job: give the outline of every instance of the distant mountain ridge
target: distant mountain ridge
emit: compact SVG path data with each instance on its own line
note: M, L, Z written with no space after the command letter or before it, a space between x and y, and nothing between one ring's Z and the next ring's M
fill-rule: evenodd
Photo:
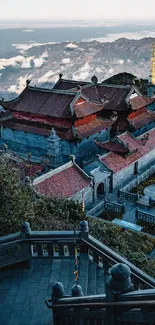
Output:
M6 58L0 58L0 95L6 94L14 96L20 93L24 87L28 78L32 80L32 85L48 87L52 88L53 84L57 81L59 73L63 73L63 78L68 79L86 80L90 81L92 76L95 74L100 82L112 76L121 72L127 72L137 76L139 78L149 78L151 67L152 46L155 39L150 37L137 40L130 40L125 38L121 38L113 42L109 42L101 43L95 40L90 42L69 42L53 43L51 42L35 44L37 43L21 44L14 45L14 50L11 54L11 58L7 52L6 54Z

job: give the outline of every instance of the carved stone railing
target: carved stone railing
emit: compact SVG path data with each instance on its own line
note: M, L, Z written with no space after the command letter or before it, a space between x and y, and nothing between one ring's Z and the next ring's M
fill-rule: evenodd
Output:
M102 295L87 296L83 296L82 289L78 284L72 287L72 294L70 297L65 296L63 285L58 282L53 285L52 298L46 300L47 307L53 311L53 315L54 325L59 324L67 325L70 324L74 325L78 324L93 325L99 324L104 325L112 325L127 324L135 324L139 323L151 325L155 319L155 289L134 291L133 285L131 281L131 272L129 267L124 264L115 264L105 278L105 282L106 294Z
M63 285L59 284L61 290L59 296L57 291L52 295L52 299L46 300L47 307L53 310L54 325L61 324L65 325L70 324L94 324L118 325L120 322L125 325L128 319L132 319L130 324L136 324L139 320L144 324L152 324L155 318L155 279L145 273L121 256L97 240L89 234L88 224L85 220L80 223L80 229L76 233L76 239L78 247L78 252L79 258L82 253L88 254L88 258L104 269L105 276L103 278L105 281L106 294L82 297L82 288L75 285L72 289L71 297L66 297L63 290ZM6 236L0 238L0 267L16 263L22 261L27 261L31 258L66 258L73 257L75 252L75 232L71 231L31 231L29 224L25 222L22 227L21 232ZM141 288L147 288L150 290L144 290L132 291ZM78 293L78 298L74 295Z
M118 214L123 214L125 211L125 204L121 204L114 202L108 201L110 200L105 199L104 208L106 211L110 211L115 212Z
M25 222L21 232L5 236L0 238L0 267L8 265L38 257L45 258L68 258L74 256L75 242L75 236L74 231L31 231L29 224ZM80 229L76 233L76 239L78 247L78 252L79 256L84 253L97 264L104 268L107 272L112 265L119 263L123 263L129 266L131 270L132 281L134 282L135 288L142 286L146 288L155 288L155 279L142 271L127 260L99 241L90 235L87 223L85 220L80 223Z
M138 195L133 193L127 192L123 190L118 189L118 193L117 193L119 198L122 200L127 200L127 201L135 203L137 201L138 197Z
M155 215L142 211L137 208L135 211L135 216L136 220L142 220L146 222L155 224Z

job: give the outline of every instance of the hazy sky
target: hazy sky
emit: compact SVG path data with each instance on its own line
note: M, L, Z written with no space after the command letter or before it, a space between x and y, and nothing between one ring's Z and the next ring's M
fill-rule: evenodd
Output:
M79 0L75 1L71 0L0 0L0 19L40 19L44 20L47 19L57 19L61 20L72 19L105 19L110 21L115 20L148 20L148 19L153 20L155 19L155 0L112 0L108 1L100 0Z

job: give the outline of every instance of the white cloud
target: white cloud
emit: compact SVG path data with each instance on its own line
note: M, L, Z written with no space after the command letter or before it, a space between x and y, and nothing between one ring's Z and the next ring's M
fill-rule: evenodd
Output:
M26 44L22 43L24 44L12 44L12 46L19 50L20 50L21 53L23 53L28 50L34 47L44 46L45 45L50 45L55 44L58 42L53 42L41 43L31 42L33 43Z
M32 78L32 74L30 75L20 76L18 79L18 84L16 85L12 85L7 89L9 93L10 92L14 92L18 94L20 94L26 86L26 80L30 79Z
M62 58L61 64L67 65L68 64L71 62L70 58L64 58L63 60Z
M132 61L129 59L127 59L127 63L130 64Z
M91 68L88 62L86 62L84 66L77 71L73 76L72 79L79 80L77 79L81 80L84 80L88 78L89 76L90 78L90 72Z
M121 38L131 39L138 40L147 37L155 37L155 31L151 31L147 30L145 31L131 32L118 33L110 34L106 34L106 36L102 37L87 39L82 40L85 41L90 42L95 40L102 43L105 42L112 42L117 40Z
M114 73L114 69L112 68L111 67L108 71L109 74L113 74Z
M17 92L17 85L12 85L7 89L8 91L9 92Z
M119 64L124 64L124 60L121 59L119 60L118 61Z
M96 73L102 73L104 71L102 69L97 67L96 69Z
M38 83L43 83L52 81L52 78L51 77L56 73L51 70L49 71L41 77L38 79Z
M0 70L2 70L9 66L16 67L21 66L23 68L29 68L31 67L31 63L34 58L33 56L28 57L26 58L23 56L19 56L21 55L7 59L3 58L0 59Z
M25 29L27 30L23 30L22 32L26 33L30 33L35 31L32 29Z
M73 50L71 49L74 49L78 48L78 45L75 44L71 42L72 43L68 43L65 47L65 48Z
M35 58L34 60L34 64L36 68L40 68L44 63L46 58L48 58L48 53L46 50L39 58Z

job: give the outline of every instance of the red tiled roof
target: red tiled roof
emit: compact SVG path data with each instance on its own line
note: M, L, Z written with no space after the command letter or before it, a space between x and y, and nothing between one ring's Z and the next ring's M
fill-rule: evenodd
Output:
M104 163L115 173L119 172L127 167L132 163L136 161L154 149L155 149L155 129L152 130L148 132L149 136L148 140L140 140L132 137L129 133L125 133L119 136L119 139L123 141L124 143L128 144L130 152L136 150L136 149L138 150L132 153L132 154L125 157L123 157L117 153L111 152L103 157L101 160Z
M115 86L100 84L98 85L94 85L82 87L81 91L81 95L82 94L87 97L90 101L93 101L99 104L103 104L107 102L106 106L106 110L114 110L118 111L127 110L127 105L126 107L125 99L129 93L131 89L131 86Z
M80 118L81 117L87 116L91 114L96 113L100 111L104 108L104 107L103 103L102 105L98 105L94 103L88 102L82 102L84 103L76 104L74 105L74 109L76 116Z
M133 123L133 127L136 129L138 129L154 121L155 121L155 113L150 111L146 111L141 114L137 116L132 119Z
M25 112L33 114L64 118L71 118L72 114L71 115L70 105L76 94L76 93L63 92L59 92L52 90L47 90L39 88L31 87L26 87L25 89L17 99L9 102L1 102L2 107L3 107L12 111L16 111Z
M112 124L112 122L110 120L96 119L84 125L78 126L77 129L77 133L79 138L81 138L81 139L97 133L111 126Z
M86 187L90 184L90 181L85 177L81 174L75 166L72 166L61 171L56 174L55 174L41 182L35 185L35 189L40 193L44 195L46 195L58 198L62 197L66 197L67 198L71 197Z
M128 152L128 148L123 145L125 144L121 143L111 142L106 142L104 143L95 141L97 145L103 149L115 152L126 153Z
M144 96L137 96L131 99L130 100L131 105L133 110L138 110L136 109L142 108L152 103L154 100L153 98Z

